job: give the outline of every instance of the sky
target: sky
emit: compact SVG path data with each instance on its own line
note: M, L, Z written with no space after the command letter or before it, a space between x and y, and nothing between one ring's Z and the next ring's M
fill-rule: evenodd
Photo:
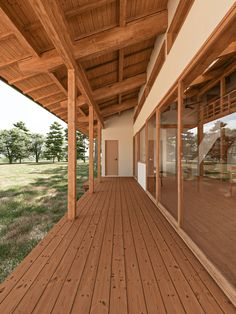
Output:
M46 134L49 130L49 126L55 121L59 122L65 129L66 123L59 119L55 116L22 94L0 80L0 104L1 108L0 113L0 130L5 129L9 129L13 127L13 123L15 123L19 121L23 121L31 132Z

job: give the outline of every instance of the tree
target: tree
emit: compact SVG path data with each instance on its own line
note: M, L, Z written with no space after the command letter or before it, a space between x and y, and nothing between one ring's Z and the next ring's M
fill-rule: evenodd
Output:
M13 128L9 130L4 130L0 132L0 153L7 157L9 161L10 164L22 157L25 153L26 148L24 144L26 140L26 134L17 128Z
M77 159L83 160L85 163L85 155L87 150L86 139L87 137L82 132L78 131L76 131L77 150ZM68 149L68 130L67 128L64 130L65 134L65 149L64 147L66 157L67 159Z
M52 159L54 163L56 157L59 162L62 159L64 151L63 150L63 146L64 138L63 134L62 127L58 122L53 122L55 123L51 124L49 133L47 133L47 135L45 145L45 156L48 160Z
M85 163L85 155L87 150L87 146L86 142L87 136L82 133L83 132L78 131L76 132L77 142L77 159L80 159L84 161Z
M192 132L188 130L187 130L182 133L183 149L183 156L185 159L186 164L187 163L189 159L191 161L198 156L198 149L197 136Z
M21 164L22 159L25 158L29 157L30 153L30 133L28 128L27 130L26 124L22 121L16 122L18 123L13 124L16 129L18 129L21 135L21 146L18 150L18 153L17 160L18 158Z
M29 134L29 129L27 129L26 125L23 121L19 121L19 122L13 124L14 127L19 129L26 133L27 134Z
M43 152L43 149L45 141L44 136L40 134L36 133L32 133L31 135L30 144L30 151L35 158L36 163L38 163L41 156Z

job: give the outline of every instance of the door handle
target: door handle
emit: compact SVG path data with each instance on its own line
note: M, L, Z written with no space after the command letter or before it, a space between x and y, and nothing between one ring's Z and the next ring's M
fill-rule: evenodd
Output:
M119 158L115 158L116 162L118 159Z

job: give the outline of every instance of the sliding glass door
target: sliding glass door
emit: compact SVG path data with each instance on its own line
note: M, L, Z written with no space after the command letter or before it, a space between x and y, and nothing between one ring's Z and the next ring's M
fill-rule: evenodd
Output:
M159 198L160 203L177 219L178 211L177 179L177 102L161 108L160 117L160 131L159 150L160 154L159 159L160 163L159 168L159 189L160 193Z

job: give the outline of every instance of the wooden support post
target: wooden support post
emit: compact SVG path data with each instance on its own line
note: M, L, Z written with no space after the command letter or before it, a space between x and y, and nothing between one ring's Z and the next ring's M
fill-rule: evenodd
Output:
M77 159L76 150L77 152L76 145L76 119L77 115L76 110L76 101L77 95L75 70L69 68L68 73L68 220L74 220L76 216L76 165Z
M177 154L178 175L177 173L178 183L178 226L181 227L183 223L183 184L182 163L182 153L183 149L182 144L183 121L183 97L184 93L183 82L179 80L178 85L178 126L177 141L178 145Z
M160 199L160 110L158 107L156 110L156 200L157 204L159 203Z
M101 124L98 120L97 135L97 145L98 143L97 150L97 175L98 181L100 184L101 180Z
M94 192L94 110L92 106L90 104L89 109L89 192L92 193Z

